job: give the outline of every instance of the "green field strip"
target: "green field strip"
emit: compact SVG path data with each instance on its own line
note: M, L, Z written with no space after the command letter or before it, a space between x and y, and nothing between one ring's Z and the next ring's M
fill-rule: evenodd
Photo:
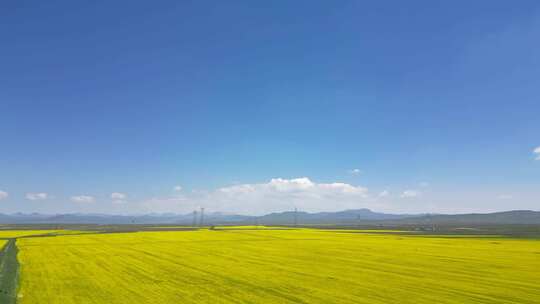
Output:
M4 247L0 254L0 303L5 304L9 304L16 303L17 299L17 287L19 272L19 264L17 258L17 254L16 239L10 239Z

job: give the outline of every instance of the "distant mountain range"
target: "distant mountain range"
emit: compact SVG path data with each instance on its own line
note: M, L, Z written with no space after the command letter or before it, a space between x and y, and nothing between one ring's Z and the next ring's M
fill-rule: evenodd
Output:
M258 216L250 216L220 213L211 213L205 214L204 221L205 225L245 225L249 224L272 225L322 225L371 225L384 224L407 225L442 224L454 225L463 224L540 224L540 211L520 210L482 214L390 214L374 212L368 209L355 209L336 212L325 212L313 213L289 211ZM194 219L192 214L152 214L132 216L122 215L90 214L67 214L49 215L36 213L28 214L17 213L13 214L0 214L0 224L129 224L163 224L192 225Z
M261 224L289 224L294 223L296 215L296 222L302 224L326 224L347 223L345 224L358 223L363 221L398 220L418 216L420 215L414 215L400 214L402 215L380 213L374 212L368 209L355 209L351 210L347 210L335 212L322 212L316 213L298 212L290 211L278 213L272 213L256 218Z

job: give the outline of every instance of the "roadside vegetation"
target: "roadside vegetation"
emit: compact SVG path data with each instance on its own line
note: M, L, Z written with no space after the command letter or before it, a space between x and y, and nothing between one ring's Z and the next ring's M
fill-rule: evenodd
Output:
M3 248L0 252L0 303L5 304L12 304L16 303L17 297L17 288L19 269L17 258L17 248L15 245L15 239L10 239L6 240L0 240L0 248Z

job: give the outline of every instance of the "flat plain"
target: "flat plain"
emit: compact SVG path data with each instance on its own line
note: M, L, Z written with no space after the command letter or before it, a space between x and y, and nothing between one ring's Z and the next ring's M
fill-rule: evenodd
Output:
M434 236L358 233L351 231L305 229L280 230L266 229L203 229L194 231L171 231L70 235L52 237L22 238L17 240L20 277L17 303L25 304L46 303L54 304L105 303L540 303L540 241L536 239L519 239L491 236Z

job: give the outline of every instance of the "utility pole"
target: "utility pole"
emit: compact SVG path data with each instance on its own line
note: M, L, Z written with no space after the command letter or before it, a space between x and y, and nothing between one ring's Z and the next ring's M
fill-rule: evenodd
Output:
M197 212L195 209L193 212L193 221L192 226L195 227L197 226Z
M431 215L430 213L428 217L430 222L431 227L431 231L434 232L436 230L435 225L433 221L432 213Z
M200 225L201 227L204 226L204 209L206 208L202 207L200 209Z
M296 207L295 206L294 215L294 226L296 227L298 223L298 213L297 215L298 211Z

